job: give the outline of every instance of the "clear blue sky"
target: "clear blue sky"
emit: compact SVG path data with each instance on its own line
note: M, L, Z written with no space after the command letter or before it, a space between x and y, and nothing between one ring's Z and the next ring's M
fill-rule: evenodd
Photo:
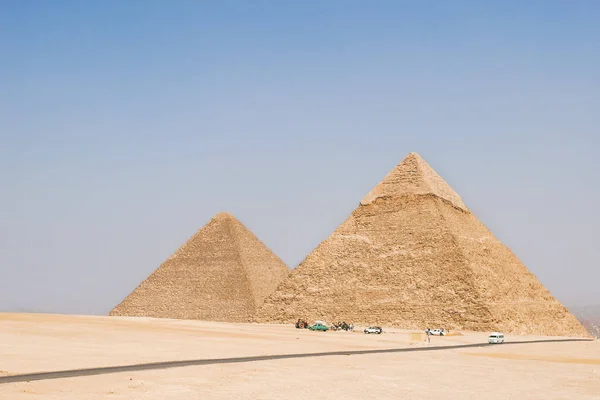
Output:
M0 309L71 313L106 313L218 211L230 211L293 268L355 208L362 196L411 151L419 152L463 198L467 205L529 268L566 305L600 303L600 269L598 264L600 184L600 2L594 1L447 1L425 2L379 1L215 1L3 1L0 9Z

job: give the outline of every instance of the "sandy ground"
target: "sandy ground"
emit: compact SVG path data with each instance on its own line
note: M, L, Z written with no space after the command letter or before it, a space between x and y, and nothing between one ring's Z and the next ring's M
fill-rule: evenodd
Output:
M338 351L349 352L345 355L254 361L111 373L96 375L13 383L0 383L0 399L259 399L360 398L421 399L433 396L444 399L600 399L600 342L508 344L516 341L544 339L548 337L507 337L507 345L427 351L368 354L351 354L358 350L413 348L486 342L487 334L463 332L462 336L434 337L431 343L410 343L409 331L387 330L381 335L366 335L359 332L313 332L280 325L240 324L116 317L98 317L0 313L0 376L84 368L120 366L155 362Z

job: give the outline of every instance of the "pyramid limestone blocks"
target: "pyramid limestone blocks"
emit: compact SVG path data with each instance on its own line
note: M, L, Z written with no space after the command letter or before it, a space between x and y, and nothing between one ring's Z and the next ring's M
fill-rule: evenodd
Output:
M417 195L421 194L430 194L445 200L462 209L468 211L466 206L459 195L416 153L411 153L395 168L374 188L361 200L360 205L367 205L379 198L405 196L411 194Z
M315 249L265 301L253 319L258 322L291 323L299 318L332 321L344 320L358 324L385 324L410 329L424 329L429 326L480 331L500 330L509 333L588 337L587 332L574 316L548 292L507 247L502 244L467 208L458 194L416 153L411 153L364 198L346 221Z
M109 315L131 316L240 322L246 322L265 299L289 273L287 266L250 232L247 228L231 215L224 213L219 213L192 237L118 305L111 311Z

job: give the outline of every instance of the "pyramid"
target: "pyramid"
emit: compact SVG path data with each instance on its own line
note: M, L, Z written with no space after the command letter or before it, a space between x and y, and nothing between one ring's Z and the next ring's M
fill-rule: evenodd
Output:
M289 273L288 267L261 242L246 227L230 214L220 213L194 235L117 306L109 314L116 316L139 316L163 318L188 319L239 322L247 321L265 299Z
M459 195L416 153L411 153L362 199L357 209L293 271L265 301L255 316L256 322L290 323L298 319L337 321L343 320L357 324L379 324L412 329L437 328L482 331L500 330L509 333L588 337L587 332L570 312L553 297L508 248L501 243L468 209Z

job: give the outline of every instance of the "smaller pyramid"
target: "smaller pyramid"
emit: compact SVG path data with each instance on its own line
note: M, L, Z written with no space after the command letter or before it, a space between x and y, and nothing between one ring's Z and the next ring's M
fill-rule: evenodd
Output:
M195 234L108 314L114 316L138 316L162 318L210 320L214 321L244 322L249 320L251 316L264 300L289 273L288 267L236 218L226 213L219 213Z

